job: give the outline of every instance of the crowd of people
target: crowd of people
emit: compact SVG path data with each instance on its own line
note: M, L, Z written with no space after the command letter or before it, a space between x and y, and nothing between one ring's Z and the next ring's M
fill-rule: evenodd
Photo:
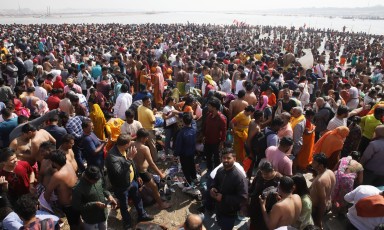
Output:
M217 225L224 230L232 230L240 215L250 217L249 229L325 229L324 216L331 211L336 215L346 215L349 221L348 229L384 229L383 197L384 173L381 163L384 158L384 98L383 86L384 62L384 36L324 29L262 26L235 26L184 24L146 24L138 25L104 24L18 25L0 25L0 110L0 148L1 219L4 229L58 229L59 217L66 216L71 229L107 229L108 210L119 208L122 219L121 229L132 229L135 224L154 220L143 208L142 187L147 187L158 209L169 209L173 204L164 200L159 191L159 179L169 180L159 161L179 161L186 185L196 188L204 178L207 183L203 192L202 213L215 212ZM190 214L180 229L204 229L201 216ZM135 206L138 220L132 220L128 204ZM299 58L312 56L314 61L309 67ZM304 173L313 173L313 180L309 188ZM201 170L196 164L207 167L201 180L198 175Z

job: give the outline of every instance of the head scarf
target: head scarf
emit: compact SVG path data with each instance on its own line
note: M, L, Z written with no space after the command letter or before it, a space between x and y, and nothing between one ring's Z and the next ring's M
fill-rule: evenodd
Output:
M97 137L102 140L106 139L105 138L105 136L104 129L106 124L106 120L104 116L104 114L98 104L93 104L92 107L92 112L90 113L90 117L94 125L94 132Z
M60 88L64 89L64 83L62 82L62 78L61 76L57 76L54 83L53 84L53 88Z
M345 126L340 126L333 130L329 131L322 136L316 143L314 147L314 152L312 153L317 153L324 152L328 159L333 153L342 149L346 138L349 134L349 128Z
M268 104L268 96L264 95L262 95L260 99L259 104L258 102L255 109L261 111L263 111ZM263 103L260 107L260 103L262 101Z
M213 86L214 84L214 82L211 76L209 75L205 75L204 78L205 81L206 79L209 83L209 84Z
M158 77L159 85L160 88L159 88L161 92L161 96L163 94L164 90L164 77L162 72L161 67L157 66L156 68L156 72L155 72Z

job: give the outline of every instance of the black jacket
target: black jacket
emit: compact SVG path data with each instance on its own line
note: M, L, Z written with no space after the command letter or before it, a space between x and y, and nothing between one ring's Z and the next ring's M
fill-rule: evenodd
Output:
M132 180L137 180L137 172L133 161L128 160L121 154L117 148L116 144L108 153L105 163L106 169L107 167L107 174L112 185L114 189L125 189L129 187L130 185L130 172L131 174L130 166L132 165L134 172L134 179Z
M234 166L231 170L226 171L223 167L219 168L214 179L213 185L212 187L217 189L222 195L222 202L216 202L216 209L218 213L225 215L229 215L233 216L238 214L237 213L240 209L242 204L247 201L248 195L248 183L246 178L241 171Z

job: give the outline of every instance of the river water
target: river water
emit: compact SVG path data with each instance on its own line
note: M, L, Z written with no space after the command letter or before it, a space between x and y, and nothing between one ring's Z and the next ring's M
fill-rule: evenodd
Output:
M55 13L50 16L15 16L11 17L7 16L0 16L0 24L8 24L12 23L23 24L39 24L44 23L51 24L74 23L116 23L131 24L154 23L195 23L228 24L232 24L234 20L241 21L251 25L293 26L298 27L304 26L318 28L330 28L340 30L345 26L347 31L360 32L365 32L375 34L384 34L384 20L345 19L337 17L332 18L326 17L294 16L260 15L245 13L204 12L171 12L155 13L131 12L129 13L99 13L59 14Z

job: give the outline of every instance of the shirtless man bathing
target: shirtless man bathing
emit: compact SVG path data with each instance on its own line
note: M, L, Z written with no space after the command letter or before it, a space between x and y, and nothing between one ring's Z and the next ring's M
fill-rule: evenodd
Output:
M158 191L158 188L151 175L148 171L149 166L156 174L160 175L161 178L165 178L166 175L161 171L158 168L154 162L150 153L149 147L145 145L146 141L147 141L149 136L149 132L142 128L137 131L137 135L135 143L132 145L137 149L137 153L133 160L136 166L139 173L139 177L141 178L143 183L147 185L153 192L153 196L156 201L159 208L164 209L171 207L171 204L163 202Z

